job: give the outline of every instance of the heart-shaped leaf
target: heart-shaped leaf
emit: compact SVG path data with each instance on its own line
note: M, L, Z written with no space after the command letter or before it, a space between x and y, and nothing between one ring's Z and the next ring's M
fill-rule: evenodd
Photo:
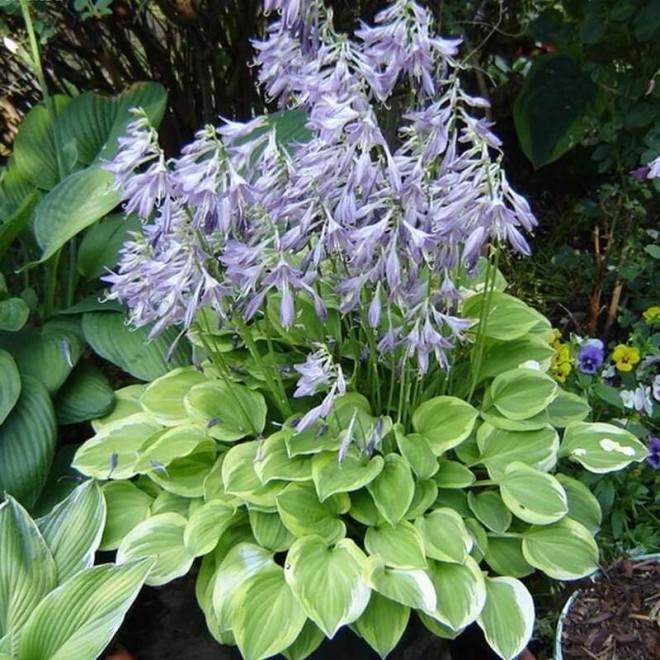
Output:
M427 565L424 550L424 542L420 533L410 522L402 521L394 526L386 525L379 527L371 527L367 530L364 540L365 549L372 555L379 555L387 566L404 569L424 569Z
M382 457L378 455L369 460L359 455L356 449L351 447L343 461L339 462L337 452L325 452L315 455L312 460L312 477L321 502L336 493L355 491L372 482L380 473L385 465Z
M436 456L440 456L446 451L457 446L470 435L474 426L478 413L470 404L456 397L440 396L426 401L419 406L413 414L412 422L415 431L426 438Z
M405 515L408 510L414 496L415 482L409 465L406 460L399 455L393 453L385 456L384 466L376 478L366 486L382 516L392 525L396 525Z

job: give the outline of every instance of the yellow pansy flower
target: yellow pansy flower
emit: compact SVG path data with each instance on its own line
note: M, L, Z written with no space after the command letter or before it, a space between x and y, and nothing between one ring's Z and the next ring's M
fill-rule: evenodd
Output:
M561 383L565 382L572 369L570 344L561 342L561 332L558 330L554 330L551 345L554 348L555 352L551 360L551 374L557 381Z
M551 367L551 372L553 377L557 382L564 383L570 373L572 368L570 362L564 362L560 363L553 363Z
M643 312L643 317L646 322L653 325L660 323L660 306L652 306Z
M640 353L638 348L619 344L613 349L612 358L615 361L616 367L619 371L628 372L632 370L633 366L640 362Z

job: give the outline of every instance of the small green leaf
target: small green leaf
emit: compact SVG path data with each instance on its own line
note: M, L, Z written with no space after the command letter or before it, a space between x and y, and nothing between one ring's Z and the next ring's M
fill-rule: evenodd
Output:
M582 421L589 415L591 408L587 400L573 393L558 389L555 398L550 404L547 409L548 420L551 425L560 428L564 428L572 422Z
M508 468L506 472L498 481L502 498L507 507L520 519L533 524L546 525L557 521L564 517L568 511L566 494L560 483L553 476L530 467L520 462L514 462Z
M431 477L438 471L438 462L429 442L425 437L419 434L404 435L400 430L395 429L395 436L398 447L402 455L408 462L419 479L426 479Z
M232 623L232 630L244 660L263 660L281 652L294 643L304 626L306 619L305 611L292 592L284 577L284 571L278 566L274 566L266 570L262 571L251 577L239 596Z
M500 577L496 578L486 578L486 588L487 596L485 605L477 620L478 624L483 631L487 641L500 657L510 660L518 656L526 646L532 634L535 615L533 599L523 584L514 578Z
M476 561L469 556L463 564L454 564L431 561L428 572L437 594L437 607L431 615L443 624L456 631L463 629L477 618L483 609L486 599L486 587L484 577Z
M184 531L188 520L176 513L162 513L151 517L138 524L122 541L117 551L117 564L125 564L135 559L150 557L155 558L155 563L146 580L147 584L151 586L159 586L167 583L176 578L186 574L190 569L194 560L194 555L188 551L184 543Z
M135 527L149 516L150 508L153 498L129 481L117 481L104 484L102 490L107 510L105 527L103 531L103 535L99 549L107 551L117 549L124 537L128 535Z
M541 570L551 577L560 580L571 580L585 577L596 571L598 566L599 551L592 534L583 526L570 518L566 518L553 525L538 527L533 527L524 533L522 549L526 561L533 566Z
M518 368L500 374L493 381L489 390L491 402L500 414L514 421L527 419L533 417L547 408L554 397L557 389L557 383L548 375L534 369Z
M599 474L620 470L633 462L638 462L644 460L648 454L646 447L630 432L610 424L585 422L573 422L566 428L559 453L560 457L568 457L582 464L587 470Z
M383 468L375 479L366 486L373 499L376 506L384 518L392 525L396 525L405 515L408 510L414 495L415 484L409 464L399 454L387 454L385 458Z
M382 595L403 605L426 612L433 612L437 605L437 598L434 586L427 572L422 570L405 570L386 567L382 559L378 556L372 556L367 559L362 577L371 588Z
M19 331L26 323L30 314L30 309L22 298L10 298L0 302L0 330L14 332Z
M493 570L503 576L522 578L534 572L534 568L526 561L522 551L522 538L501 538L493 536L488 538L488 546L485 555L485 560Z
M420 531L424 540L426 555L436 560L452 563L464 563L473 546L473 540L466 527L462 517L455 510L448 508L438 508L416 520L415 525Z
M251 528L255 538L260 545L273 552L284 552L290 548L296 538L283 524L278 513L267 513L251 509L248 513Z
M363 553L352 540L344 539L340 541L332 548L327 547L323 539L317 536L307 536L296 541L289 550L285 565L285 577L293 592L302 604L306 613L328 637L332 638L340 627L355 621L361 616L369 601L370 591L361 578L365 560Z
M438 465L438 470L433 478L440 488L449 489L463 489L473 484L476 480L475 475L464 465L455 461L441 460Z
M492 531L498 533L505 533L511 525L512 520L512 516L511 512L504 503L500 495L494 491L487 491L480 493L468 492L468 503L472 511L478 520L486 527Z
M360 636L379 654L381 658L385 658L395 647L403 636L410 617L410 608L403 605L374 592L371 596L368 606L354 626Z
M445 396L439 396L424 402L413 413L412 423L415 431L426 438L436 456L440 456L446 451L455 447L468 437L471 433L478 415L478 411L466 402L455 397Z
M204 425L212 437L225 442L235 441L250 435L258 435L264 430L267 410L266 404L262 395L243 386L221 381L211 381L193 387L185 397L184 404L190 417L194 422Z
M568 517L578 522L587 528L591 533L596 534L600 528L602 520L602 514L599 502L596 498L584 484L563 474L559 473L555 476L566 492L568 505Z
M281 480L297 482L308 481L312 479L312 462L310 457L304 455L289 457L285 440L289 433L285 431L273 434L264 440L260 450L258 459L255 463L255 470L257 475L264 484L274 480Z
M205 503L191 515L186 525L183 537L184 545L193 556L199 556L207 554L215 548L220 538L224 533L237 519L236 509L218 500L212 500Z
M301 632L293 644L281 653L289 660L304 660L314 652L321 644L326 637L323 633L313 622L308 619L305 623Z
M424 550L424 541L420 533L410 522L402 521L393 526L385 525L378 527L371 527L367 529L364 540L364 548L372 555L379 555L387 566L404 569L423 569L427 567Z
M438 496L438 487L434 480L426 479L415 483L415 489L412 502L405 516L406 520L414 520L425 513L434 503Z
M168 467L174 460L191 455L195 452L202 450L214 451L217 445L214 440L208 437L199 427L184 423L182 425L167 429L162 433L152 435L138 450L139 457L134 467L136 473L149 473L156 465Z
M331 499L321 503L314 487L311 483L303 483L288 485L277 497L277 508L283 524L294 536L299 537L316 534L329 544L335 543L346 535L346 527L330 506Z
M149 478L165 489L177 495L187 498L203 498L204 486L204 480L213 468L217 456L216 449L205 445L201 445L187 456L175 459L164 469L158 464L148 474Z
M312 460L312 477L321 502L336 493L355 491L372 482L382 471L385 463L383 458L377 454L370 461L359 455L355 448L351 447L343 461L339 463L337 452L325 452L315 455Z

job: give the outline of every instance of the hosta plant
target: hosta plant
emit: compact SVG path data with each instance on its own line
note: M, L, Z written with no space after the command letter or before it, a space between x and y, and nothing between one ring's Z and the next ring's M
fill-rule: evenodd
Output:
M78 450L74 466L102 482L109 513L101 547L116 550L119 563L155 556L146 584L161 585L188 572L197 557L203 557L196 592L212 634L222 643L236 643L246 660L259 660L279 653L300 660L343 626L350 626L384 658L398 642L412 613L436 634L452 638L475 620L501 658L514 658L528 642L534 619L533 600L520 579L537 569L558 580L578 579L595 571L599 552L593 537L601 519L597 502L583 485L561 473L570 460L598 473L620 469L647 456L643 443L616 425L589 422L589 406L579 397L562 391L550 374L553 334L547 319L507 293L496 263L500 249L530 252L525 236L537 224L526 201L511 188L498 156L499 142L479 113L486 103L462 90L458 40L435 37L430 14L413 0L398 0L350 36L336 33L330 12L317 0L266 0L265 9L276 13L264 41L256 43L264 91L284 107L278 115L203 129L176 160L166 158L145 116L140 114L110 164L128 211L144 219L143 231L126 244L118 271L109 276L110 296L126 302L136 326L151 324L153 337L174 324L195 344L195 363L140 386L119 390L115 411L95 422L96 435Z
M93 566L94 556L100 542L106 515L105 501L97 484L90 480L79 486L47 516L34 520L20 504L10 496L0 506L0 660L63 660L67 658L97 658L112 638L141 588L153 562L148 559L127 562L123 565L107 564Z

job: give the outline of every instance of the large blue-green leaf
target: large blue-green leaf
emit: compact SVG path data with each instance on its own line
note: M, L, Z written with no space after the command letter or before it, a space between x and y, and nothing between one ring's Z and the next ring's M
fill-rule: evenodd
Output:
M12 411L0 428L0 492L7 491L27 506L32 506L39 496L48 475L48 471L53 457L56 440L56 426L55 415L51 401L47 391L41 384L29 376L24 376L21 397Z
M15 362L11 355L4 350L0 350L0 382L2 385L0 388L0 425L3 423L14 407L18 400L21 390L21 380L19 372Z
M58 424L63 425L76 423L103 416L111 411L115 402L115 397L111 385L103 373L87 360L78 364L59 392L55 401L55 408L57 416Z

